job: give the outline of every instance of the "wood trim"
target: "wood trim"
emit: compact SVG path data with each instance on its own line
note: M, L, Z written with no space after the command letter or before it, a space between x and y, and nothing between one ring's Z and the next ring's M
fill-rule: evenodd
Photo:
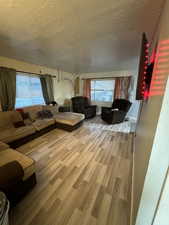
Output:
M18 70L16 70L16 72L30 74L31 76L31 74L35 75L40 76L46 75L46 74L36 73L29 72ZM54 78L55 78L57 77L49 74L47 74L48 75L49 75Z
M87 78L82 78L81 80L91 79L92 80L96 80L109 79L123 78L129 77L133 77L131 75L129 76L125 76L111 77L97 77L89 78L91 77Z
M16 72L29 74L32 75L42 76L45 75L49 75L54 78L56 78L56 76L48 74L42 74L40 70L40 73L29 72L20 70L13 69L14 68L3 67L1 66L0 68L12 69L15 70Z

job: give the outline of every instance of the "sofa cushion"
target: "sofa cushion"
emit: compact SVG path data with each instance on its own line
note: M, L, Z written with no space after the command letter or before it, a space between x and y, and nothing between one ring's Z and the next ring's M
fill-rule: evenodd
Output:
M23 120L19 112L15 111L9 111L5 112L0 112L0 130L7 129L5 128L10 128L14 127L13 124L14 123L20 121L22 121Z
M31 119L27 118L29 119L24 119L24 123L27 127L28 126L32 125L32 123Z
M41 119L43 120L39 119L37 120L32 123L32 124L37 131L39 131L45 128L50 126L51 125L55 124L55 120L52 118L48 119Z
M25 113L29 113L29 116L32 121L36 121L34 120L38 119L38 112L43 110L43 109L42 105L36 105L34 106L24 107L23 110Z
M59 112L61 113L57 113L54 117L57 123L67 124L68 125L73 126L77 124L83 120L84 120L85 117L84 114L77 113L67 112Z
M0 143L0 152L4 150L9 148L9 145L5 143L1 142Z
M32 126L26 126L17 128L12 127L14 128L5 129L1 132L0 133L0 141L7 143L10 143L11 142L27 136L32 134L36 132L36 129Z
M48 110L54 115L56 115L58 112L58 106L56 105L57 106L48 105L44 105L43 108L43 110Z
M49 110L43 110L38 112L38 116L40 119L51 118L53 117L53 115L51 111Z
M24 175L23 180L25 180L30 177L34 172L35 174L35 161L29 157L26 156L14 150L10 149L7 149L1 152L0 153L0 166L2 166L13 161L17 161L22 167L24 172Z
M15 110L20 113L22 117L23 120L28 119L29 119L29 113L28 112L24 112L24 109L23 108L19 108Z
M11 120L12 124L13 123L19 122L24 120L23 119L20 113L16 111L12 111Z

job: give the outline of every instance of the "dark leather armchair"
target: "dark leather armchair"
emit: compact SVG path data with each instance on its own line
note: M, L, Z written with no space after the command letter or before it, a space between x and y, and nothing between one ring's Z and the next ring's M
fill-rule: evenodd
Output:
M77 96L78 97L73 97L72 100L72 104L73 112L80 113L84 114L86 119L91 118L95 116L96 116L96 110L97 106L95 105L91 105L90 106L89 101L87 97Z
M101 116L102 119L106 122L110 124L120 123L124 121L126 115L130 108L132 103L130 101L123 99L115 99L112 105L112 107L102 107Z

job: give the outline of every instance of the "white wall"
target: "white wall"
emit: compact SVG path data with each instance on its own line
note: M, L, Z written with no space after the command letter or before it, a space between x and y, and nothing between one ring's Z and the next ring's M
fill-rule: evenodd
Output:
M68 73L62 72L61 80L54 79L54 93L55 99L58 104L63 104L65 99L72 99L70 98L74 96L74 77L70 76L70 74Z
M38 65L28 63L23 61L19 61L14 59L9 58L0 56L0 66L12 68L15 68L13 69L24 71L32 73L38 73L55 75L57 77L55 78L54 79L54 93L55 99L59 104L63 104L65 99L67 98L71 99L70 98L74 96L74 81L75 77L73 74L62 71L58 71L57 69L54 69Z
M166 178L162 192L160 201L159 202L158 209L157 207L157 212L154 219L153 225L168 225L169 223L169 217L168 213L169 205L169 170L168 168L168 173L166 177Z
M164 182L166 177L169 164L169 153L168 149L169 143L168 133L169 127L169 122L168 118L169 112L169 81L168 79L166 90L163 101L159 119L155 136L152 148L152 152L150 158L149 164L146 176L142 195L140 205L136 222L136 225L152 225L152 223L156 210L158 203L162 190Z

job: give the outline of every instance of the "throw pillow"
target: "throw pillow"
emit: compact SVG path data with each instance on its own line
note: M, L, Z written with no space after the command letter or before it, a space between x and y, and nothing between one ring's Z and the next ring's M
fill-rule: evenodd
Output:
M52 118L53 116L52 112L49 110L44 110L45 119L46 118Z
M23 120L30 119L29 114L28 112L24 112L20 115L22 115Z
M23 120L28 119L29 119L29 113L28 112L24 112L23 109L16 109L16 111L20 113L23 119Z
M37 113L37 117L41 119L44 119L45 118L44 111L38 111Z
M53 117L53 113L52 115L51 111L47 110L42 110L44 111L39 111L37 114L38 118L43 119L48 118L52 118Z
M24 121L17 121L19 122L14 122L13 124L15 128L17 128L25 126L25 125Z

